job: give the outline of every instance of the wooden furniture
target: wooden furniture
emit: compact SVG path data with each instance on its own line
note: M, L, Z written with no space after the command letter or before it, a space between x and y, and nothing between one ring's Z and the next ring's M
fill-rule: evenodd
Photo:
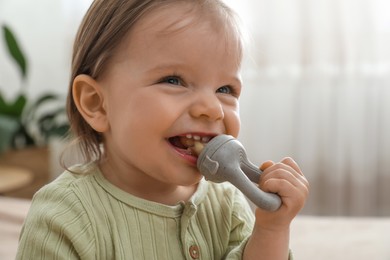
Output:
M29 183L18 189L13 189L12 191L2 192L0 194L10 197L31 199L36 192L43 186L49 182L50 160L49 151L47 147L27 147L27 148L11 150L5 152L0 155L0 168L5 167L12 167L25 169L25 171L29 171L32 175L32 179ZM16 179L16 176L11 178ZM20 176L23 174L19 174Z
M27 169L21 167L13 166L0 165L0 194L3 194L9 192L15 191L24 187L25 187L32 182L33 178L33 173Z

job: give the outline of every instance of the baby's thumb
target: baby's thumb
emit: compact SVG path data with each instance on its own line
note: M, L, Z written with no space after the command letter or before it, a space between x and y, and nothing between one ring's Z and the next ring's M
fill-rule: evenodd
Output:
M263 163L262 164L260 167L260 170L263 171L275 164L273 161L269 160Z

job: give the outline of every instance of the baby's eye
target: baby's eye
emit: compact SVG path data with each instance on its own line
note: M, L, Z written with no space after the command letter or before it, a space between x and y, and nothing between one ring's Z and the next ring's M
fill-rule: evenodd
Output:
M166 76L168 77L164 77L160 82L162 83L166 83L174 85L182 85L182 81L180 77L176 76Z
M218 93L229 94L234 94L234 91L232 87L230 86L223 86L219 88L218 88L216 92Z

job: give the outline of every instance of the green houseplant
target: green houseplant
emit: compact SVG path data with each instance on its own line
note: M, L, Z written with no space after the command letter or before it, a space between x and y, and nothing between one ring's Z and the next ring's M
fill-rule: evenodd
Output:
M25 92L21 90L14 101L7 101L0 91L0 153L10 149L18 149L30 146L46 145L50 137L55 136L65 136L69 127L65 114L65 109L63 105L63 99L58 95L50 93L46 93L33 100L29 100ZM18 68L21 76L22 82L26 81L28 74L28 62L12 30L7 25L2 25L2 35L5 42L6 50Z
M56 94L50 93L44 93L33 99L26 94L25 87L28 76L28 62L12 30L4 24L1 28L1 38L5 43L5 50L9 55L11 61L15 64L19 71L22 85L16 97L11 101L6 99L4 93L0 93L0 167L10 167L27 170L32 176L32 180L26 185L15 190L9 191L3 195L31 199L34 193L40 188L51 180L52 168L52 152L49 143L52 137L63 138L68 131L69 125L66 116L64 103L64 98Z

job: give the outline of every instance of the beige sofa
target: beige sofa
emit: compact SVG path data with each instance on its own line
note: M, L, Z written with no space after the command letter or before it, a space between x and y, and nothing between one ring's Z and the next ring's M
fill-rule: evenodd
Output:
M390 260L390 218L355 218L304 216L298 216L292 224L291 235L291 246L296 260L365 260L369 259L382 260ZM15 258L17 247L19 234L24 218L27 213L31 201L2 197L0 195L0 260L11 260Z

